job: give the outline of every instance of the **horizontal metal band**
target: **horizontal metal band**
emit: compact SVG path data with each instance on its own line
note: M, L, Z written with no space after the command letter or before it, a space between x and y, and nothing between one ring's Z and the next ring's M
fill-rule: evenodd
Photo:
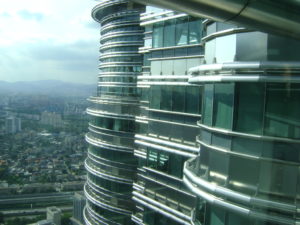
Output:
M100 202L104 202L107 204L113 205L111 206L113 207L120 208L126 210L131 211L133 207L133 203L130 197L131 197L131 194L126 197L128 197L127 199L121 198L118 196L113 196L103 192L89 182L87 182L86 185L91 192L92 193L94 194L95 191L96 200L98 197ZM111 199L113 199L117 201L117 204L111 202Z
M98 117L103 117L116 119L131 120L135 120L135 116L127 114L113 114L109 112L98 110L93 109L91 108L87 108L87 111L86 109L87 114Z
M227 82L261 82L266 83L264 82L281 83L300 83L300 76L283 76L259 75L255 74L251 75L250 74L244 75L240 75L237 74L233 75L222 75L202 76L198 76L189 78L188 81L190 83L206 83Z
M125 193L121 194L117 192L113 192L104 188L100 186L94 182L88 177L87 178L87 182L90 187L92 186L92 188L96 189L104 195L110 197L115 197L117 198L126 200L130 198L131 194L131 192L127 193Z
M205 125L200 122L197 122L197 124L201 129L208 130L212 132L221 133L221 134L235 136L248 138L250 139L270 141L277 141L291 143L299 143L300 145L300 140L298 139L294 139L277 137L260 135L251 134L238 132L233 131L219 128L209 126Z
M146 180L151 183L151 182L169 189L172 191L174 191L191 197L195 197L195 195L191 193L184 190L178 188L178 187L167 184L169 182L167 181L165 182L161 179L154 178L147 176L149 175L144 175L140 173L138 173L138 176L145 180ZM162 176L166 177L166 179L174 180L175 177L173 177L167 174L160 172L159 175ZM147 172L149 168L148 167L144 167L144 168ZM180 180L176 182L183 183L183 180ZM145 187L142 191L144 192L145 191ZM152 170L151 172L153 173ZM157 173L159 172L158 170Z
M90 194L87 190L87 188L85 185L84 190L85 196L86 196L88 200L92 202L94 204L100 207L110 211L124 215L131 215L132 212L121 208L114 207L110 205L103 203L103 202L96 199L91 195Z
M90 137L91 135L86 134L85 139L88 143L97 147L106 148L108 150L115 151L119 151L129 153L133 153L133 148L130 148L122 146L111 145L101 141L100 139L92 138Z
M100 42L106 42L104 41L108 40L112 38L119 37L138 36L142 36L143 34L143 33L141 30L140 32L133 30L127 30L129 31L124 31L114 32L108 33L102 36L101 35Z
M248 71L252 73L254 73L250 71L262 71L269 70L273 71L273 72L277 70L280 71L286 71L288 75L289 74L293 72L293 70L298 71L300 71L300 62L282 61L254 61L242 62L236 61L238 62L222 63L210 64L206 64L190 68L189 71L190 74L195 73L210 71L212 71L219 72L223 70L226 71Z
M216 198L216 197L201 190L196 187L184 176L183 178L184 182L188 187L188 188L200 197L204 199L211 204L225 209L229 211L231 211L246 217L249 217L265 221L267 221L271 222L275 224L291 225L295 225L297 221L295 220L290 219L277 216L273 215L270 215L253 210L230 203L227 201L223 199Z
M111 175L113 174L108 174L101 172L100 171L96 169L91 167L87 162L87 160L85 160L85 167L87 170L89 172L100 178L109 180L115 182L129 185L133 185L132 184L133 181L131 179L127 179L115 176Z
M293 166L299 166L299 163L295 162L288 161L276 159L263 157L259 156L255 156L242 153L236 152L231 151L224 148L208 144L198 139L196 140L200 145L200 150L202 145L212 150L222 152L229 155L233 155L244 158L254 160L259 161L276 162L282 164ZM200 151L201 153L201 150Z
M135 143L143 146L150 147L156 149L160 151L163 151L186 157L195 157L195 154L189 153L182 151L167 147L166 147L159 145L154 144L143 141L135 140Z
M158 144L164 145L170 147L176 148L182 150L183 150L194 153L199 153L199 148L185 145L176 143L174 142L164 140L147 136L143 135L136 134L135 137L136 139L140 139L141 140L153 142L153 143Z
M254 30L250 30L245 28L229 28L231 29L224 30L217 32L215 32L202 38L201 40L204 42L206 42L212 39L223 36L230 35L238 33L250 32Z
M98 223L102 225L123 225L118 223L117 223L101 216L97 213L93 211L95 210L90 209L88 205L84 208L83 214L85 222L88 225L95 225L94 223ZM88 216L89 217L93 217L90 219L94 220L92 224L91 222L90 224Z
M148 207L148 204L150 204L161 209L163 211L167 211L167 212L176 216L183 220L190 221L192 220L192 217L182 213L172 208L162 204L162 203L156 201L140 193L135 191L133 191L133 195L135 199L133 200L139 199L137 200L141 200L138 202L143 202L142 204Z
M169 60L184 59L189 59L196 58L201 59L199 58L204 58L204 55L193 55L189 56L180 56L168 57L152 58L147 59L150 61L160 61Z
M193 172L189 171L188 166L189 163L195 159L191 159L186 162L185 161L184 171L184 175L190 180L202 188L207 190L213 193L221 196L226 198L227 199L233 199L238 201L239 202L256 206L260 207L278 209L289 212L294 212L294 214L297 210L296 206L279 202L272 201L258 198L254 197L244 194L236 192L226 188L221 187L217 185L204 180L194 174Z
M136 165L134 165L126 163L120 162L113 160L109 160L105 158L100 157L90 152L88 152L88 157L91 156L90 158L93 160L97 161L98 163L103 164L108 166L117 168L121 170L129 171L134 172L136 171ZM101 161L98 161L99 160Z
M152 112L159 112L169 114L180 115L185 116L196 117L200 119L202 116L199 114L186 113L175 111L170 111L157 109L153 109L148 107L144 109Z

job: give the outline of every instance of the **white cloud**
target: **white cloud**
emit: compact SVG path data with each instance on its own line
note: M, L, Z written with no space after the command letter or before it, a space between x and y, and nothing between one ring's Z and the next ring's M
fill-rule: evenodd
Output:
M97 2L90 0L25 0L12 0L8 1L4 0L0 0L1 5L0 12L0 80L12 81L23 80L48 79L76 80L78 82L96 82L97 72L97 63L99 32L96 28L96 24L89 15L92 8Z

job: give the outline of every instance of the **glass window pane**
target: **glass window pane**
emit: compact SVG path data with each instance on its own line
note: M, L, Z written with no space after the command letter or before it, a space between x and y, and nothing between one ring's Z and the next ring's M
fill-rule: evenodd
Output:
M197 114L199 111L199 107L201 102L200 101L200 88L198 87L191 86L187 86L186 91L186 112L188 113L192 113Z
M203 124L210 126L212 123L212 118L213 96L213 92L214 88L213 84L206 84L204 90L204 96L203 113Z
M173 87L172 100L172 111L184 112L185 106L185 88L187 87L179 86L175 86Z
M218 185L225 186L226 184L228 173L229 162L229 158L228 155L223 153L211 150L209 150L209 169L210 167L209 176L209 180L214 183L217 183Z
M232 155L230 158L229 175L229 188L238 192L239 192L252 195L256 193L256 187L258 178L259 170L259 161L257 160L252 160Z
M263 113L264 105L264 84L260 83L240 83L236 85L236 119L235 130L242 132L250 133L255 134L261 134L262 132Z
M298 166L292 165L286 165L279 163L262 161L260 167L260 174L259 185L258 185L260 193L262 197L274 199L287 201L294 202L297 191L298 173Z
M148 152L147 161L148 166L152 168L156 168L157 166L158 155L156 150L150 150L149 148Z
M169 174L180 178L182 177L183 169L183 157L179 155L172 154L171 156L170 154L169 167Z
M175 20L170 20L165 22L164 31L164 36L163 45L164 47L173 46L175 45Z
M186 45L188 42L188 18L181 18L176 20L176 33L175 37L176 41L176 45Z
M265 134L267 135L283 137L299 139L300 137L300 106L299 102L300 96L300 84L293 84L289 85L283 84L268 84L267 89L265 123Z
M172 107L172 87L168 86L163 86L161 89L161 97L160 101L161 101L160 105L160 109L165 110L170 110L170 111L172 110L171 105Z
M231 129L232 127L232 122L233 102L233 98L234 84L215 84L214 102L213 117L213 124L214 126L226 129Z
M214 207L212 208L211 209L210 217L209 220L210 218L210 223L208 224L213 225L225 225L225 211L222 209L216 208L218 207Z
M166 172L168 172L169 162L169 157L168 153L163 152L159 152L158 168L160 171L168 173Z
M196 19L194 19L190 18L189 27L189 44L197 44L201 42L201 38L202 24L202 20Z
M151 89L151 95L150 108L156 109L160 109L160 105L161 93L161 87L159 86L152 86Z
M163 45L163 23L156 23L158 24L154 24L153 33L153 47L155 48L162 47Z

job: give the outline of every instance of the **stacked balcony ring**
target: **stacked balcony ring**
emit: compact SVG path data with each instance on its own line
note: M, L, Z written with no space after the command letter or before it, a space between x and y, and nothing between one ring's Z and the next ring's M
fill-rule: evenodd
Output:
M90 116L89 131L86 136L86 140L89 144L88 156L85 162L85 166L88 172L87 181L84 188L85 194L87 198L87 205L84 211L84 216L86 224L114 224L112 225L122 224L126 225L131 224L131 216L134 206L131 198L133 180L136 175L136 160L133 154L133 150L135 127L135 117L138 113L139 103L139 97L136 88L136 78L140 71L142 64L142 57L138 52L138 48L143 45L143 34L144 30L139 25L139 21L140 13L144 10L143 6L123 0L106 0L100 2L92 11L92 17L101 24L100 53L100 59L98 82L97 96L88 98L92 105L87 111Z
M247 225L273 224L290 225L299 223L300 157L300 106L299 102L300 94L300 69L299 56L290 52L285 45L282 37L262 33L234 27L228 29L224 25L209 23L215 27L216 33L211 29L209 34L203 39L206 43L206 52L211 53L209 49L216 40L234 50L221 55L222 48L217 49L213 54L206 54L206 60L210 63L191 68L189 83L204 85L202 112L202 117L198 124L200 128L200 134L197 138L200 148L200 155L186 162L184 168L184 182L191 190L206 202L203 206L207 225L221 224L226 225L240 224ZM294 40L288 40L294 50L300 47L300 43ZM273 54L283 49L287 51L284 55ZM260 45L256 46L255 39L260 39ZM244 54L246 48L249 54ZM265 61L257 61L263 58Z

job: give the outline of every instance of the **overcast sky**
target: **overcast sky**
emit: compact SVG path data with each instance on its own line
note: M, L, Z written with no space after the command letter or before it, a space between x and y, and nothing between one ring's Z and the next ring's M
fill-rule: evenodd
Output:
M90 16L91 9L98 3L93 0L0 0L0 80L9 81L23 81L53 79L73 82L92 83L96 83L97 74L99 38L99 29L98 25Z

